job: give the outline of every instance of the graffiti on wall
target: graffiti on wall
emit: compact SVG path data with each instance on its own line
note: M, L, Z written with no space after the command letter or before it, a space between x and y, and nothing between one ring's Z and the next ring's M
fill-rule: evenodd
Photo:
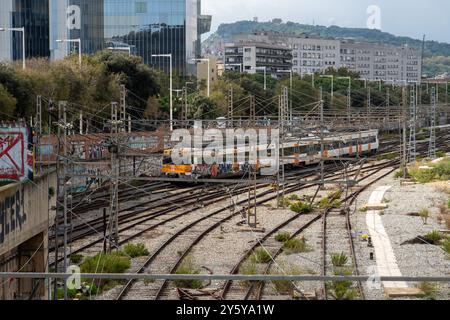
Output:
M25 213L24 200L24 194L19 190L12 195L1 199L0 200L0 245L4 243L8 235L17 230L21 230L27 219L27 214Z
M24 127L15 127L11 128L0 128L0 182L12 182L23 181L28 179L32 179L33 157L30 147L30 139L29 130Z

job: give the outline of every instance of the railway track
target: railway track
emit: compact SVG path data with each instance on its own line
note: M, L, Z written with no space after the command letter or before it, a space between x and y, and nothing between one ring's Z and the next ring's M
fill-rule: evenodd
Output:
M130 223L134 221L138 221L143 218L151 216L160 217L159 212L153 213L146 213L150 210L157 208L166 207L164 211L169 212L177 209L177 206L173 206L173 203L182 204L185 206L193 205L196 200L201 202L201 198L194 195L191 193L197 191L202 194L203 186L195 186L190 188L186 191L168 196L163 201L161 198L167 195L163 192L172 190L173 186L157 183L149 185L149 190L137 193L128 197L125 195L121 200L125 202L140 198L147 195L154 196L156 195L156 199L147 200L141 203L121 209L119 213L119 224ZM102 233L104 228L104 219L99 212L96 218L87 221L83 221L71 229L71 241L76 241L92 235ZM286 173L286 179L288 182L297 179L299 172ZM92 201L102 201L106 200L105 195L98 195ZM318 168L306 168L300 172L316 172ZM389 140L385 146L387 151L389 150L387 146L391 146L394 142ZM167 200L172 200L172 206L167 207ZM165 190L158 189L157 185L169 188ZM136 191L136 187L131 190L126 190L123 192L129 192ZM93 209L104 207L96 205ZM333 167L333 164L327 166L326 169ZM238 189L245 191L245 187ZM51 241L55 237L51 234ZM385 152L386 155L393 152ZM336 166L334 166L336 170L340 169ZM261 187L267 187L267 185L262 185ZM187 197L182 195L188 193ZM224 199L219 197L218 201ZM147 222L150 220L145 220L142 222ZM108 220L109 215L105 216ZM193 200L190 202L186 201Z
M144 273L148 269L163 271L171 273L175 272L182 262L196 245L207 235L212 231L231 219L240 214L240 212L235 212L230 214L226 214L227 210L233 209L234 205L230 205L215 211L193 222L181 229L160 246L147 260L139 269L136 273ZM141 283L137 289L133 289L137 281L129 281L124 287L118 295L116 299L124 299L128 296L135 296L158 299L164 296L168 283L167 281L162 281L157 283L157 287L153 288L155 284L145 287ZM257 206L277 198L277 195L273 196L274 190L268 190L258 194L259 199ZM312 185L299 184L294 184L285 191L289 193L312 187ZM184 244L182 250L178 249L180 256L174 258L173 251L169 249L173 247L176 239L183 239L174 245ZM213 219L213 223L208 226L203 226L207 229L195 233L195 228L201 227L207 219ZM247 198L237 203L237 205L243 205L247 204ZM317 175L311 178L317 180ZM337 177L341 174L333 174ZM243 209L245 212L248 208ZM185 241L187 238L189 242Z
M272 259L266 266L264 270L264 274L268 274L274 263L276 258L284 251L282 244L274 242L272 238L277 232L286 231L286 229L289 225L297 220L301 215L296 215L284 222L267 233L249 250L245 253L231 271L230 274L238 274L241 267L244 263L257 248L264 246L264 248L271 248L270 252ZM308 221L297 228L291 227L289 231L296 230L291 235L290 239L296 238L313 225L321 220L325 222L333 209L330 207L324 209L320 214L316 214ZM242 288L237 284L232 288L234 281L226 281L223 287L220 299L225 299L230 296L230 292L236 297L242 299ZM262 299L263 291L265 283L261 282L258 284L251 284L243 296L243 299L248 300L253 296L256 300ZM371 177L382 170L393 165L392 161L380 167L373 168L371 172L359 181L363 181ZM349 201L356 198L360 192L361 192L380 179L376 179L367 184L351 195L346 197L343 201ZM384 177L396 169L394 168L387 173L382 176ZM326 238L325 233L323 238ZM341 239L337 239L339 242ZM349 234L351 237L351 232ZM326 254L324 250L324 255Z
M226 200L230 199L230 197L239 195L245 193L249 188L245 186L226 192L220 188L216 191L211 190L206 194L199 196L198 194L185 196L192 201L183 203L179 197L173 200L176 205L167 206L167 200L163 204L157 205L152 201L149 202L152 206L142 208L137 211L135 210L123 216L128 220L121 220L121 226L119 230L122 240L119 244L119 246L127 243L139 237L148 232L152 231L169 223L174 222L191 214L199 210ZM84 239L87 235L100 234L96 239L89 242L78 247L74 247L71 254L80 254L88 250L97 251L101 251L103 246L104 238L100 230L94 230L90 228L90 230L84 231L82 235L78 236L77 239ZM304 174L300 172L296 176L297 179L302 179L316 175L316 170L313 171L309 170ZM151 222L155 223L136 232L131 235L123 235L130 230L134 230L140 226ZM268 185L259 185L258 189L268 188ZM154 211L153 209L159 207L163 207L162 209ZM180 208L184 208L182 212L174 212L180 210ZM64 259L59 257L58 262ZM53 261L50 266L54 265ZM138 207L142 207L141 203Z

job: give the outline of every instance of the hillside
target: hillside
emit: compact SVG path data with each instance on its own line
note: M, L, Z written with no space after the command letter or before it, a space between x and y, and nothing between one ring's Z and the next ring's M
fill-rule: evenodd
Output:
M267 31L292 34L298 35L303 34L314 35L323 37L344 38L348 38L373 42L381 42L396 45L408 45L412 47L420 49L422 45L422 40L407 37L397 36L382 31L359 28L346 28L335 26L326 27L324 26L315 26L291 22L281 23L275 20L276 22L239 21L234 23L224 24L220 25L217 31L204 41L203 45L204 51L216 51L221 45L221 43L228 41L233 35L241 33L247 33L257 31ZM450 72L450 66L446 64L442 64L442 59L447 59L444 57L450 57L450 44L433 41L426 41L425 48L425 57L424 72L429 75L434 75L437 73ZM439 56L441 59L431 59Z

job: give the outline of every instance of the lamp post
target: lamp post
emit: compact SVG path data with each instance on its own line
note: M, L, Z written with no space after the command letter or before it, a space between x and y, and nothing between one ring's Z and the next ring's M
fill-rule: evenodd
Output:
M264 67L255 67L254 70L263 70L264 72L264 91L267 91L267 67L263 66Z
M207 78L208 76L207 83L207 96L210 97L210 80L211 76L210 59L208 58L203 58L201 59L192 59L192 61L201 62L207 62L208 69Z
M170 95L170 131L173 131L173 67L172 60L173 62L172 55L173 54L153 54L152 57L158 57L167 58L169 59L170 67L170 89L169 87Z
M82 60L82 54L81 39L59 39L55 41L58 43L78 43L78 49L79 61L79 65L81 68Z
M25 71L26 67L26 60L25 35L25 28L23 27L21 28L0 28L0 32L10 31L13 32L22 32L22 57L23 63L22 67Z

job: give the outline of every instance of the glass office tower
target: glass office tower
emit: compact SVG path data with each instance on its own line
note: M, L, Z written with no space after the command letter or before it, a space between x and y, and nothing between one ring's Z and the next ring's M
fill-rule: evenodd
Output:
M152 57L152 55L172 53L174 69L182 74L188 74L195 73L195 63L191 60L200 57L201 34L209 31L211 16L201 16L201 0L196 0L49 0L51 16L51 37L52 59L59 59L71 52L78 52L77 44L58 44L54 42L58 39L81 39L83 53L93 53L101 49L122 50L142 57L145 63L164 70L169 71L169 59ZM79 21L74 21L79 17Z
M50 52L49 45L49 4L48 0L0 0L0 28L20 28L25 27L25 42L26 58L39 57L48 57ZM22 59L22 32L4 31L0 33L0 61L7 60L18 60Z

